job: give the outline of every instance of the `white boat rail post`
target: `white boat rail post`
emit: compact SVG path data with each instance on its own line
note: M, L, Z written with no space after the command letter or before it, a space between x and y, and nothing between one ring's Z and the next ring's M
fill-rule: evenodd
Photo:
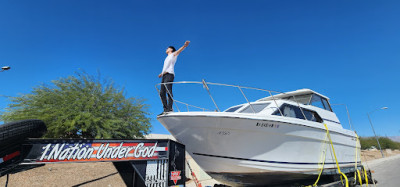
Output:
M278 110L280 113L282 117L284 117L282 112L279 107L275 99L270 90L268 90L269 93L273 100L275 104L278 109Z
M238 88L248 103L254 114L256 113L253 107L245 95L240 86L238 86Z
M307 105L311 105L312 98L314 94L312 94L307 104Z
M208 93L213 102L216 107L218 111L219 113L220 111L220 110L212 96L209 90L209 86L208 88L207 84L203 78L202 80L203 86L204 86Z
M169 96L172 100L173 102L173 106L174 104L177 109L179 113L180 111L180 110L176 103L175 102L173 97L166 85L167 84L173 84L173 82L168 82L170 83L162 83L167 91L167 92Z
M299 103L293 94L293 97L297 104L303 115L305 119L305 120L309 121L308 120L304 113L302 108L300 107Z
M348 106L344 104L347 112L349 122L350 128L351 129L353 130L352 126L351 119L348 108L346 107Z

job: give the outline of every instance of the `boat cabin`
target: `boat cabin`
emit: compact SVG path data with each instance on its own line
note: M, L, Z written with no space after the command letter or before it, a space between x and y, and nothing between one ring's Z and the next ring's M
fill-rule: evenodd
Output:
M329 98L312 90L308 89L302 89L291 92L283 93L263 98L258 100L254 102L241 104L242 105L233 106L224 111L225 112L246 113L261 114L266 114L282 116L295 118L322 123L329 121L336 124L340 124L340 123L337 117L333 112L331 107L329 103ZM276 107L279 106L279 109Z

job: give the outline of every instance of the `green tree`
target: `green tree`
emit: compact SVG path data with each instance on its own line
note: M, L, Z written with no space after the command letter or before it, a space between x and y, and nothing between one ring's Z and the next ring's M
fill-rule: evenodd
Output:
M11 103L1 115L0 119L6 122L25 119L39 119L44 121L47 125L48 131L45 137L52 138L140 138L149 133L150 127L150 120L148 111L148 105L144 104L144 100L130 97L126 99L124 89L118 89L111 80L104 80L99 75L95 77L83 72L76 72L74 76L53 80L51 85L43 84L34 88L31 93L10 98Z

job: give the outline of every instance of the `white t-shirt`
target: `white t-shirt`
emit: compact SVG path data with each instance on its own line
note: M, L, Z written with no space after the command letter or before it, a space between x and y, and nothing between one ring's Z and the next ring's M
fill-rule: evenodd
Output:
M174 66L176 62L177 58L177 56L173 55L176 53L172 53L168 55L165 59L163 68L162 73L165 72L172 74L174 74Z

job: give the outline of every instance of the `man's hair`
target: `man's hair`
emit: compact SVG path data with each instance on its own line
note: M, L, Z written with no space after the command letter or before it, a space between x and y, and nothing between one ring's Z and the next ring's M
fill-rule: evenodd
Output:
M167 47L172 49L172 52L175 52L176 51L175 47L171 46Z

